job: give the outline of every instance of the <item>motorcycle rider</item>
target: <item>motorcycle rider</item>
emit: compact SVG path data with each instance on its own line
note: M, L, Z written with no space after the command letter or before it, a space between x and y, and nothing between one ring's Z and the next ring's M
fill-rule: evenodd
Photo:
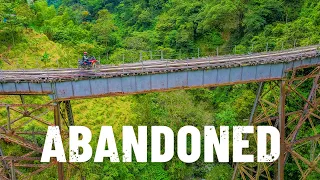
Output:
M88 64L89 63L89 59L87 55L87 52L84 52L84 54L82 60L84 63Z

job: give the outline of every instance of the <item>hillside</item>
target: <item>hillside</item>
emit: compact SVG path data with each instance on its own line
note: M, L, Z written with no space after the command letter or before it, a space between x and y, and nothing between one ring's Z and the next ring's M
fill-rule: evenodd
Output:
M59 67L76 67L78 60L86 50L89 54L101 58L102 64L122 62L122 55L126 54L126 62L132 61L137 58L139 51L153 51L165 49L165 52L181 52L184 57L193 57L199 48L201 55L207 55L218 48L227 53L245 53L279 49L320 43L320 1L308 0L247 0L202 0L198 1L186 0L112 0L87 0L43 0L31 1L17 0L13 1L5 0L0 0L0 69L54 68ZM150 126L161 125L171 127L175 133L181 127L187 125L194 125L201 129L205 125L223 126L246 125L254 100L258 84L247 84L206 89L187 90L118 97L108 97L96 99L73 100L72 104L76 125L88 126L94 132L92 145L96 145L101 125L113 126L117 141L121 148L121 127L125 125L141 126L145 125ZM233 171L231 163L219 163L207 164L200 160L195 163L187 164L183 163L175 156L172 161L165 163L95 163L91 161L81 164L82 172L90 179L230 179ZM32 179L57 179L56 170L53 168ZM295 179L299 173L299 169L293 166L294 162L287 162L292 167L291 172L286 174L286 179ZM1 147L8 155L13 154L17 151L17 147L0 142ZM1 96L1 102L17 102L16 98ZM43 97L29 97L27 102L43 102ZM5 107L0 112L1 122L6 119ZM81 173L77 171L72 179L79 179ZM311 177L315 179L320 178L318 173ZM39 139L39 143L43 143L43 139Z

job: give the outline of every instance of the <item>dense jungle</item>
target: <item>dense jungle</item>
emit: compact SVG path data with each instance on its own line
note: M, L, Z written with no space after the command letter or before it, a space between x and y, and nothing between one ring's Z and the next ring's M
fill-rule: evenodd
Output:
M102 64L117 64L139 61L141 51L143 60L151 60L149 53L153 52L153 59L159 59L159 51L164 51L164 58L174 59L213 55L222 54L244 54L256 52L277 50L320 43L320 1L316 0L151 0L6 0L0 0L0 68L5 70L38 68L77 67L78 60L85 51L98 58ZM175 133L184 125L192 125L202 129L204 125L224 126L247 125L255 97L258 84L251 83L238 85L187 90L181 90L124 96L77 100L71 101L76 125L88 126L93 133L92 147L96 147L101 126L113 126L119 149L121 153L121 136L122 126L154 126L158 125L169 126ZM173 159L166 163L110 163L107 159L102 163L95 163L91 160L85 163L77 164L81 170L68 170L70 179L79 179L82 175L89 179L170 179L231 179L233 171L233 163L205 163L202 156L196 163L182 163L175 154ZM284 179L295 179L300 176L298 167L294 166L294 161L289 158ZM8 155L19 155L25 150L15 145L1 141L1 148ZM53 167L37 175L32 179L57 179L57 170ZM27 96L26 101L32 103L42 103L49 98L38 96ZM1 96L0 102L13 103L18 101L17 97ZM1 122L6 122L6 108L1 108L0 112ZM27 124L23 129L38 129L34 124ZM38 144L44 144L44 137L35 137ZM315 172L308 179L320 179L320 175ZM320 122L314 127L320 132ZM265 84L265 89L273 84ZM51 121L52 115L45 117ZM291 104L293 109L296 104ZM310 133L307 129L304 133ZM296 97L297 101L302 100Z

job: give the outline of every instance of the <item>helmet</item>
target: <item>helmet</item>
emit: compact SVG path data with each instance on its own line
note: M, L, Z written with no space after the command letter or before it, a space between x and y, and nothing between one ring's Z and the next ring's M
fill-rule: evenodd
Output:
M84 52L84 55L87 55L87 52Z

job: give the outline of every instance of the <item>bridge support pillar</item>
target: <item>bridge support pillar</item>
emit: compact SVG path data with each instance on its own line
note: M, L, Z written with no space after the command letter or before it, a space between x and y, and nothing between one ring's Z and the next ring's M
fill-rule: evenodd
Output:
M55 103L54 108L54 118L55 126L59 126L60 132L61 134L62 130L61 122L60 117L60 103L58 102L59 103ZM64 180L64 176L63 163L59 162L57 162L58 170L58 180Z
M39 163L41 158L42 148L48 126L59 126L60 128L61 137L64 139L68 138L68 125L74 125L74 121L70 101L60 102L49 99L47 96L41 98L41 104L38 104L39 100L37 97L27 98L26 95L14 95L10 96L7 96L1 99L0 106L1 112L6 112L5 116L0 116L0 122L4 124L0 124L0 141L6 146L6 149L15 148L19 146L23 151L4 153L0 147L0 179L8 180L15 179L24 179L37 178L38 174L56 165L58 174L57 179L61 180L70 179L72 168L75 168L81 171L79 167L74 166L70 166L70 164L53 161L46 163ZM64 171L67 171L66 175ZM68 142L67 140L63 142Z
M64 101L66 111L68 119L69 125L70 126L71 126L75 125L73 115L72 108L70 100L66 101Z
M285 141L286 136L285 135L285 114L286 88L286 80L285 82L284 80L280 82L280 91L279 110L279 120L278 127L280 134L280 155L278 159L277 166L277 179L279 180L283 180L284 178L284 161L286 148Z
M280 133L280 154L278 160L274 162L269 162L261 163L256 162L248 164L246 163L239 163L235 165L233 179L241 178L242 180L251 179L259 179L259 178L271 180L282 180L286 178L301 179L318 178L320 173L320 152L318 147L320 146L320 135L319 131L320 119L320 66L311 68L296 68L286 72L286 76L279 82L267 82L262 91L261 95L258 99L258 105L254 114L252 124L254 126L273 126L278 128ZM254 134L250 134L247 138L252 144L256 143L257 138ZM250 154L254 154L257 150L255 144L247 150ZM291 166L291 174L285 174L287 166ZM251 116L250 118L249 126L251 122Z

